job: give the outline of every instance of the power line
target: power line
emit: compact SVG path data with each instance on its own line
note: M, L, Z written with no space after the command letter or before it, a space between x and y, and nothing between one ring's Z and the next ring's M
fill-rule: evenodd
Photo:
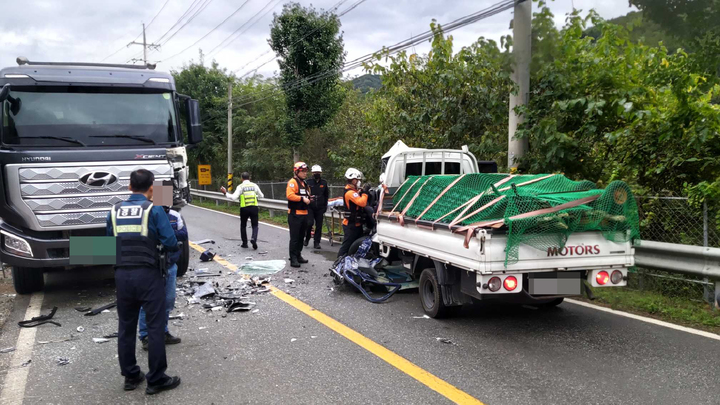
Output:
M241 10L250 0L247 0L231 14L219 24L191 45L187 47L181 51L165 59L162 61L166 61L175 57L183 53L197 44L209 35L216 30L231 18Z
M238 108L273 97L281 91L293 90L303 86L312 84L327 77L357 68L370 61L376 53L382 52L388 55L394 54L411 47L416 44L431 38L435 34L429 30L420 35L397 43L389 47L384 47L379 51L366 55L344 64L342 68L338 69L331 69L279 86L275 89L268 90L264 93L272 93L267 96L252 100L252 96L246 97L238 101L234 108ZM442 27L444 33L453 31L460 28L510 9L514 7L516 0L506 0L495 4L485 9L458 19L449 23Z
M188 8L168 30L155 41L153 41L158 43L166 36L177 26L181 23L186 16L190 13L201 0L193 0L193 1Z
M184 24L161 44L164 45L168 42L178 33L186 26L192 22L200 13L202 13L213 0L206 0L195 13L188 20L185 24Z
M241 78L245 77L254 71L256 71L262 67L275 60L279 57L276 54L276 56L253 69L254 70L249 71L240 77ZM351 11L366 0L360 0L354 4L344 11L337 16L342 17ZM307 37L318 31L321 27L316 28L299 39L289 46L291 47L295 45ZM271 52L273 50L269 50L261 55L259 57L240 68L235 71L236 72L240 70L259 59L263 56ZM342 0L330 9L336 11L341 5L348 0Z
M166 1L161 8L155 15L150 22L150 23L145 26L146 29L151 25L163 10L169 2L171 0L166 0ZM102 62L115 55L121 51L127 48L127 46L125 46L120 48L111 54L101 60L100 62ZM134 42L138 40L143 34L143 32L142 32L131 42ZM123 38L118 38L121 39Z
M216 50L221 49L225 47L231 43L236 40L245 32L255 24L263 17L278 5L282 0L269 0L263 8L257 13L222 41L209 52L208 53L208 57ZM260 17L258 18L249 26L236 37L228 42L227 41L241 30L261 13L270 6L274 2L276 3L269 9Z

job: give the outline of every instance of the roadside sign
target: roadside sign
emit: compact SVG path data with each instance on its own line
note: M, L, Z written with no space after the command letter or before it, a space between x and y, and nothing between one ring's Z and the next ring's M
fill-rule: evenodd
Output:
M212 184L211 177L211 166L209 165L198 165L199 186L200 185L210 185Z

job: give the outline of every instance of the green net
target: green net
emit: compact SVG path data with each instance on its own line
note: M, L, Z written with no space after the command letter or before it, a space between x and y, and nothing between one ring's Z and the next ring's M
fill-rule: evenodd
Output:
M639 221L637 203L628 185L620 181L611 182L606 189L598 189L591 181L573 181L561 175L518 175L477 173L462 175L410 176L393 196L394 212L403 213L404 217L446 224L477 226L502 226L507 230L506 265L517 262L519 244L525 244L544 251L553 247L563 248L569 236L575 232L600 231L606 239L617 242L639 239Z

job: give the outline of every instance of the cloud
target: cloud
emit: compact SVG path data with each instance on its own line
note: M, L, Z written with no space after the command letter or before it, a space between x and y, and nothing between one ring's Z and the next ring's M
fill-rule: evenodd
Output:
M97 62L118 51L104 62L123 63L142 54L142 46L125 46L140 35L142 21L149 23L167 0L126 0L122 1L96 0L27 0L23 2L4 2L0 23L0 66L14 65L16 57L22 55L32 60ZM244 24L246 31L228 45L217 49L205 61L214 59L222 66L242 74L273 58L273 52L259 57L270 49L267 43L273 12L280 12L285 1L251 0L238 13L196 45L177 56L172 57L212 30L246 0L200 0L196 5L207 4L206 8L172 38L167 40L182 22L160 41L163 45L160 50L148 52L150 61L160 61L158 69L166 70L177 69L192 59L197 60L199 48L206 54ZM445 23L495 4L498 0L393 0L368 0L341 18L347 60L354 59L428 30L432 19ZM510 32L511 10L452 32L457 49L471 44L481 36L496 40ZM147 42L155 42L174 25L192 4L194 0L171 0L147 30ZM613 18L631 11L626 0L574 0L575 7L585 10L595 8L604 18ZM558 24L563 24L566 13L572 11L571 0L548 2ZM277 69L277 63L273 60L257 72L269 77ZM317 0L312 3L316 8L329 9L339 0ZM416 45L415 52L428 52L429 44ZM358 0L348 0L339 8L340 13ZM257 13L263 16L256 23L247 22ZM268 4L275 5L268 13L261 11Z

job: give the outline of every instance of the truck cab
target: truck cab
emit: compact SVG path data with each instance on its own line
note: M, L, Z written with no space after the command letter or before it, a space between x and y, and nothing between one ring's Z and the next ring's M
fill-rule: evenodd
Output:
M173 208L179 210L190 201L186 146L200 143L202 136L198 102L176 92L174 80L170 74L155 71L152 65L141 66L80 63L32 62L25 58L17 58L18 66L0 69L0 223L0 260L11 267L17 293L29 293L43 288L43 273L48 270L66 268L72 265L69 252L70 238L77 236L105 236L106 218L112 206L128 198L130 172L142 168L152 171L158 181L171 181L173 185ZM183 137L183 123L188 135Z

